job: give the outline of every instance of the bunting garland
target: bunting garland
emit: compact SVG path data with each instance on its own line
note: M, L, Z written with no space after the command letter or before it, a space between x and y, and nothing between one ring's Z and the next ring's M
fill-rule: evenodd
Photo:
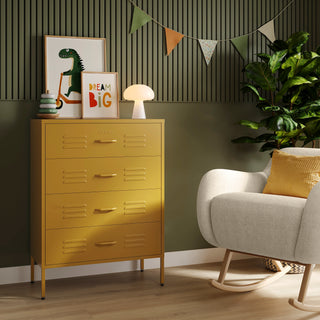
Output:
M258 31L265 35L271 42L274 42L276 40L274 28L274 20L271 20L259 28Z
M276 39L274 27L274 23L275 19L279 17L295 0L291 0L277 15L270 20L265 23L255 30L237 37L226 39L217 40L203 39L199 39L188 35L184 35L163 25L137 6L132 0L128 0L134 7L130 33L132 33L150 21L152 21L160 26L165 29L166 43L167 55L169 55L172 51L184 37L189 38L193 40L197 40L202 52L207 65L209 65L215 49L218 42L230 41L242 58L245 60L247 59L248 47L248 37L258 31L266 37L269 41L274 42Z
M230 40L239 53L244 60L248 59L247 58L248 39L248 37L250 36L246 35L241 36Z
M210 62L216 46L218 42L219 41L213 40L200 39L198 40L207 65L209 65Z
M152 20L152 18L139 8L136 6L135 5L132 20L132 21L130 33L132 33L134 32L148 22Z
M171 29L167 28L165 28L166 40L167 54L168 56L171 52L177 45L182 39L185 36Z

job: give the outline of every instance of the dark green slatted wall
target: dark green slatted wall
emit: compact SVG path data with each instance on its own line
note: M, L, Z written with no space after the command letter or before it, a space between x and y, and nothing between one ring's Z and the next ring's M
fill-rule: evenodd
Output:
M128 34L133 6L126 0L0 0L0 48L0 100L35 100L44 89L43 66L43 34L60 35L102 37L107 37L107 71L118 71L120 81L120 94L129 85L135 83L143 83L152 87L156 94L156 101L177 101L188 102L203 101L232 102L243 101L243 97L239 90L244 75L240 72L245 63L235 51L230 42L219 42L211 64L207 68L197 41L186 38L176 47L169 57L165 55L165 39L163 29L152 22L147 24L132 35ZM208 39L222 39L235 37L251 31L272 18L290 1L284 0L136 0L139 6L163 24L177 31L194 37ZM295 0L294 4L275 21L276 36L280 39L285 39L293 32L302 30L309 31L312 35L309 47L313 48L320 43L319 31L316 27L316 20L320 11L320 0ZM249 37L249 60L255 60L258 52L265 51L267 40L258 32Z

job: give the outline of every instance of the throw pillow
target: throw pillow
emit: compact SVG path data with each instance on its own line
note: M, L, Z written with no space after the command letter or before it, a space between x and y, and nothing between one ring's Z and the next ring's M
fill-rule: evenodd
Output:
M320 156L302 156L292 155L278 150L273 151L271 171L265 187L263 193L284 195L298 197L307 198L311 190L316 183L320 181Z

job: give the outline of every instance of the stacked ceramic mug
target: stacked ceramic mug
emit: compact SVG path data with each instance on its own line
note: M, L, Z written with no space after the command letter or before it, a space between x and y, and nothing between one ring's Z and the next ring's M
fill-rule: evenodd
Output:
M53 94L51 94L49 92L41 94L40 104L37 116L40 118L56 118L59 116L58 111L56 108L56 101Z

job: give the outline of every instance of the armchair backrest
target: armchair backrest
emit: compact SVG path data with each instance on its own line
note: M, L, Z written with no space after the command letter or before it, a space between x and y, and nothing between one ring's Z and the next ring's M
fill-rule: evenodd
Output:
M306 156L320 156L320 149L318 148L311 148L293 147L287 147L289 148L284 148L280 150L287 153L289 153L287 154ZM263 171L268 177L270 174L272 159L270 159L267 165Z

